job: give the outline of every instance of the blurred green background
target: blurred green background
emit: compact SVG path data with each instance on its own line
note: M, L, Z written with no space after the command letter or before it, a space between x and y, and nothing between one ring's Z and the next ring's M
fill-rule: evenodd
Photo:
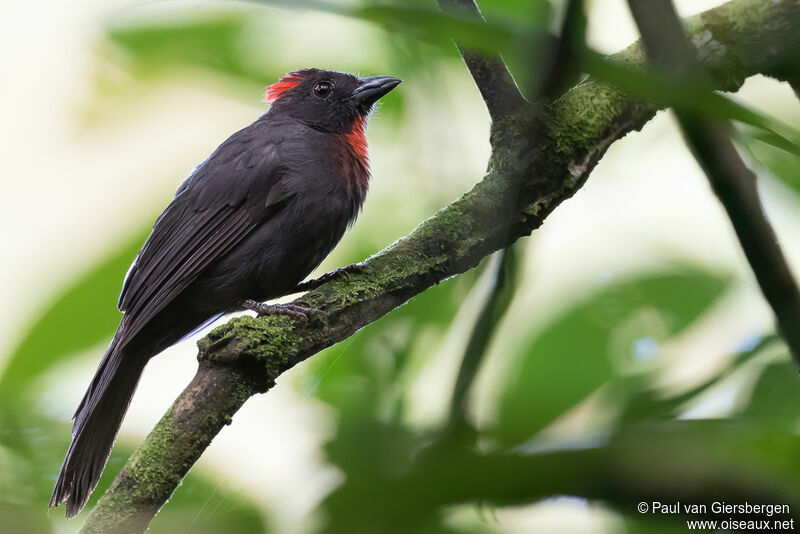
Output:
M508 304L469 390L463 419L451 423L449 403L467 341L493 281L496 258L421 295L386 317L282 376L273 391L249 401L217 438L151 526L155 533L468 532L506 533L685 532L683 523L635 511L636 502L687 495L702 503L708 495L726 494L800 505L800 383L726 218L666 112L613 146L580 192L560 207L533 236L518 245ZM87 512L70 522L45 508L71 433L69 420L120 317L114 306L125 270L182 178L226 137L263 113L262 89L287 71L309 66L401 77L405 83L385 98L369 124L373 183L361 218L319 271L361 260L405 234L481 178L489 155L489 119L479 94L449 39L450 30L429 19L371 2L268 4L187 1L149 2L82 0L66 3L47 0L4 6L2 99L3 194L3 314L0 327L0 530L4 533L77 532ZM194 374L197 336L166 351L148 365L91 507L136 446ZM759 174L766 209L792 264L800 263L800 176L796 157L743 136L742 152ZM493 29L472 39L500 44L513 68L525 63L527 25L554 29L561 3L538 0L495 0L480 3ZM588 45L605 53L617 52L638 37L623 0L588 1ZM756 76L733 98L795 127L800 126L800 103L787 85ZM683 16L722 2L676 1ZM425 14L433 3L406 3ZM524 86L526 71L514 70Z

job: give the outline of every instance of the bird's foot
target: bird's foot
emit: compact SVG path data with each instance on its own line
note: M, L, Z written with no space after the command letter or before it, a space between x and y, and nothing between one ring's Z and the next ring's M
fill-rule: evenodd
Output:
M350 275L357 274L366 274L373 271L373 268L363 263L359 263L336 269L317 278L300 283L294 288L293 292L296 293L309 291L317 288L330 281L344 277L349 281Z
M324 314L320 309L312 307L306 302L299 300L283 304L270 304L249 299L242 299L239 304L246 309L256 312L259 316L280 315L285 315L307 322L312 318L318 319L324 323Z

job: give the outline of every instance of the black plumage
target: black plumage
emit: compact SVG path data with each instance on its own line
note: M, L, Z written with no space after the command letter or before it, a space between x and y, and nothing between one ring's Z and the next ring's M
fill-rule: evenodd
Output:
M261 301L292 293L300 282L329 254L362 207L369 179L363 124L375 101L401 82L393 77L358 78L348 74L310 69L291 73L267 89L267 100L272 102L271 109L251 125L232 135L186 179L158 220L126 276L118 304L124 316L74 416L73 438L57 481L50 506L66 502L68 518L82 509L102 472L122 420L147 360L210 320L241 308L246 299ZM271 312L297 315L297 309L269 308Z

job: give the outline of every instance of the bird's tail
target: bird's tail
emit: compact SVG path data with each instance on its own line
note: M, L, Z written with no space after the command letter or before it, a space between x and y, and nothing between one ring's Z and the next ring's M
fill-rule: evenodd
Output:
M83 507L97 484L111 451L114 442L149 355L120 346L113 340L99 366L93 379L74 416L73 436L50 501L50 508L66 501L66 514L68 518L75 516Z

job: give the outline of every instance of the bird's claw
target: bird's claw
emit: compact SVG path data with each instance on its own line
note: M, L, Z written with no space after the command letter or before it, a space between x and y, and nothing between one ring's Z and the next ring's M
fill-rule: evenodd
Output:
M307 302L299 300L283 304L270 304L249 299L244 299L241 303L243 307L255 312L260 316L281 315L289 316L299 320L304 323L308 323L311 319L315 319L322 323L325 323L325 314L320 309L312 307Z
M299 312L305 315L307 320L311 319L326 325L326 314L318 308L314 307L304 300L298 299L286 305Z

